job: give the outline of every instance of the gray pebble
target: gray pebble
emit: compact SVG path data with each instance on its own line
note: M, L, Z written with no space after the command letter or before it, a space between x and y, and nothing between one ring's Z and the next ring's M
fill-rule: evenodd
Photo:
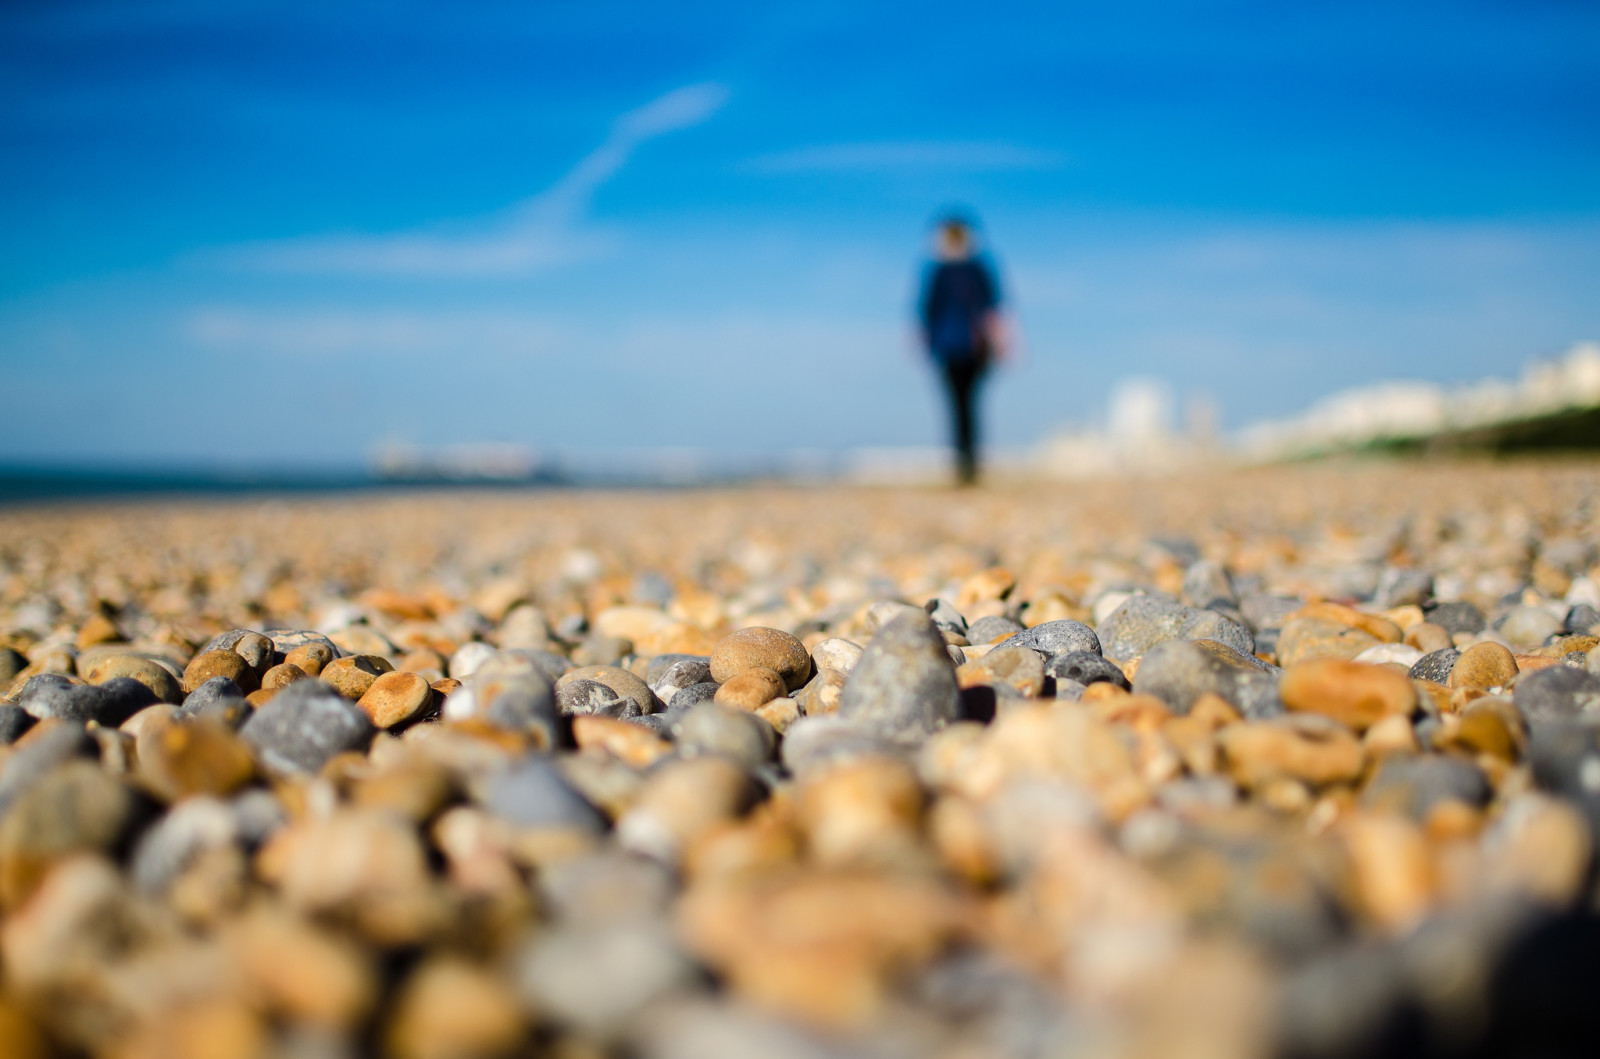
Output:
M1580 603L1571 607L1566 616L1563 625L1566 632L1573 634L1588 634L1594 625L1600 624L1600 611L1589 605Z
M1408 675L1413 679L1424 680L1440 684L1447 684L1450 673L1460 656L1460 652L1453 648L1445 648L1424 655L1410 667Z
M1403 810L1420 822L1438 802L1453 799L1478 808L1486 804L1493 792L1482 770L1467 760L1440 754L1391 755L1383 759L1376 773L1362 794L1363 804L1369 807L1386 806Z
M1564 622L1543 607L1519 606L1509 611L1497 624L1498 631L1514 646L1525 649L1535 649L1543 645L1550 637L1560 635L1564 630Z
M673 734L683 754L720 753L748 767L753 767L771 758L776 748L777 736L769 723L751 713L722 706L713 702L702 702L686 712L681 720L673 726Z
M783 765L796 775L836 762L864 756L894 754L898 752L894 744L880 732L869 726L834 716L823 715L796 719L786 731L781 746L781 758Z
M322 644L330 650L333 658L343 657L344 653L327 636L312 630L273 629L264 631L263 635L271 640L276 655L286 655L295 648L313 643Z
M1247 624L1259 634L1263 630L1280 628L1288 616L1304 606L1304 601L1298 598L1255 593L1242 597L1239 609Z
M1406 605L1422 605L1432 599L1434 580L1431 571L1407 568L1389 567L1380 575L1373 599L1374 605L1381 609L1388 609Z
M711 679L708 656L677 653L656 655L648 664L644 681L653 687L666 682L675 688L682 688Z
M517 959L516 976L518 990L530 1007L560 1022L601 1036L619 1031L625 1021L645 1006L695 981L695 967L677 946L669 925L661 919L605 924L560 926L537 933Z
M1143 656L1132 689L1139 694L1150 694L1162 700L1177 714L1185 716L1203 694L1215 694L1237 707L1246 717L1257 719L1275 716L1284 712L1278 689L1280 672L1251 657L1237 653L1226 661L1185 639L1158 642Z
M929 617L914 610L894 617L866 645L861 659L852 671L841 694L839 716L844 719L864 723L894 738L919 739L959 716L960 696L955 674L942 635Z
M968 630L965 618L953 604L943 598L936 598L924 604L924 609L941 631L948 632L965 637Z
M228 805L213 796L200 795L188 798L176 805L142 835L133 852L129 872L134 887L146 896L160 896L200 853L234 844L238 837L237 819Z
M60 764L77 756L92 756L98 753L97 743L88 734L84 726L76 723L65 723L40 734L10 755L0 772L0 815L14 799Z
M979 645L993 642L998 637L1009 637L1025 631L1025 627L1012 619L998 615L991 615L977 619L968 626L965 635L970 644Z
M1130 689L1131 685L1122 671L1117 665L1097 653L1088 651L1069 651L1051 657L1045 668L1046 674L1055 678L1058 684L1064 681L1076 682L1083 686L1098 682L1108 682L1125 689Z
M1168 640L1213 639L1226 644L1247 655L1255 651L1253 638L1247 627L1212 611L1188 607L1166 595L1143 594L1131 597L1109 615L1101 629L1101 654L1124 661L1143 655L1158 643Z
M699 703L710 701L714 698L719 686L715 682L707 681L687 686L675 693L668 702L669 710L686 710Z
M621 697L613 689L597 681L580 679L569 682L555 691L557 708L562 716L593 715L628 718L639 715L638 707L632 700Z
M254 711L239 730L240 737L255 751L262 764L273 770L288 773L315 773L332 757L341 752L365 750L376 731L365 713L330 687L317 680L303 680L288 685Z
M15 703L0 703L0 744L9 745L13 743L30 729L37 721L23 708Z
M1563 665L1543 668L1523 675L1517 679L1512 694L1516 707L1530 724L1575 719L1585 715L1600 718L1600 678L1583 670Z
M14 680L29 664L28 659L20 653L9 647L0 647L0 688Z
M1438 603L1423 609L1426 620L1444 628L1453 635L1457 633L1477 634L1487 627L1484 616L1473 603L1465 601Z
M1190 565L1185 574L1181 592L1182 601L1188 605L1199 608L1210 608L1219 601L1231 607L1237 605L1238 599L1229 573L1222 565L1210 560L1202 559Z
M1101 653L1101 644L1093 629L1084 623L1069 619L1046 622L1013 635L996 646L996 650L1009 647L1026 647L1039 652L1048 658L1062 653L1079 652Z
M540 757L530 757L491 778L486 786L484 803L488 811L515 825L526 827L576 829L597 834L605 829L605 820L601 813L575 790L552 764Z

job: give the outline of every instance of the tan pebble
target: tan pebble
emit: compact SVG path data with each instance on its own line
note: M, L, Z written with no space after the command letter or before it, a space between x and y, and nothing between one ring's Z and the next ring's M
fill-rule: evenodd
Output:
M1540 655L1519 653L1512 656L1519 673L1525 673L1562 664L1561 659Z
M869 1022L887 1001L892 972L920 965L941 950L967 920L961 901L940 883L917 877L814 872L800 875L782 873L737 884L718 883L692 888L677 905L679 933L691 950L724 975L734 994L763 1008L823 1026L855 1027Z
M1276 654L1280 664L1286 666L1322 658L1352 659L1363 651L1384 641L1362 629L1341 622L1307 616L1286 620L1280 632Z
M821 865L893 864L915 850L923 802L922 790L913 767L896 758L866 757L838 764L800 782L795 797L795 816L812 858Z
M456 1059L460 1057L490 1057L510 1054L523 1042L523 1014L509 984L500 976L454 955L432 956L414 969L400 988L386 1036L390 1054L399 1059Z
M1166 703L1152 695L1125 693L1118 696L1089 701L1097 716L1107 723L1125 725L1137 732L1156 732L1174 715Z
M1311 809L1314 799L1308 787L1300 781L1286 777L1278 777L1266 783L1257 793L1260 803L1267 808L1286 815L1295 815L1307 812Z
M281 688L259 689L246 695L246 700L252 709L258 709L281 691Z
M1491 704L1475 702L1461 714L1457 723L1449 728L1445 746L1459 748L1474 754L1483 753L1508 762L1515 761L1518 755L1518 742L1506 720L1498 716Z
M375 677L357 703L378 728L387 729L411 720L422 714L432 701L433 692L426 680L415 672L395 671L381 674Z
M717 703L752 712L773 699L783 696L787 690L783 677L773 670L761 666L738 671L719 687L714 698Z
M797 690L810 679L811 657L799 639L781 630L756 626L739 630L720 640L710 655L710 668L713 679L723 684L744 670L759 667L775 671L783 681L785 691Z
M982 601L998 601L1003 599L1016 584L1016 577L1011 571L1003 567L992 567L972 575L962 582L953 604L970 620L974 620L968 613L968 608Z
M261 689L273 690L283 687L298 680L309 679L310 675L303 669L298 666L286 662L268 669L261 677Z
M1476 807L1454 798L1444 798L1437 802L1429 809L1423 822L1424 831L1431 842L1440 843L1475 838L1481 830L1484 822L1483 813Z
M417 621L426 621L435 616L426 601L419 596L387 588L373 588L362 594L361 601L366 606L379 611L392 618Z
M928 829L931 841L943 865L957 877L976 887L987 887L1000 877L1001 869L1000 858L993 839L978 807L965 798L946 796L937 800L928 814Z
M1107 681L1098 681L1089 685L1081 696L1080 701L1084 703L1092 703L1110 701L1129 697L1131 693L1126 689Z
M395 646L389 638L370 626L357 624L347 626L329 634L327 638L347 656L373 656L386 657L396 652Z
M272 667L275 649L272 639L260 633L251 631L243 634L233 646L232 650L243 658L259 676Z
M1506 686L1517 674L1517 665L1513 653L1503 645L1490 641L1477 644L1464 651L1456 661L1449 675L1449 686L1454 689L1470 688L1487 690Z
M795 700L807 716L814 716L837 713L844 686L849 674L838 670L825 668L819 670L814 678L794 695Z
M0 998L0 1054L16 1059L48 1059L54 1053L43 1034L26 1015L21 1008L8 998Z
M685 855L683 869L685 877L693 883L703 883L709 880L723 881L767 875L796 863L800 856L801 839L789 820L781 813L757 809L745 820L717 823L696 837Z
M959 666L956 671L958 684L964 689L989 684L1008 684L1029 698L1037 697L1042 690L1044 681L1043 661L1038 652L1025 648L999 648L988 652L978 659Z
M580 748L597 748L605 750L635 768L644 769L672 753L672 746L645 727L615 718L591 715L579 715L573 718L572 727L574 739Z
M1162 734L1179 756L1188 770L1195 775L1205 776L1214 774L1217 770L1218 747L1212 736L1216 726L1191 715L1171 718L1162 726Z
M419 673L428 670L438 671L442 676L447 664L446 659L439 651L425 647L410 651L402 657L396 667L399 671Z
M1244 786L1257 787L1281 775L1318 785L1352 782L1360 775L1364 764L1364 754L1360 741L1344 727L1313 715L1282 718L1230 726L1220 729L1215 736L1230 774Z
M779 735L784 734L790 725L801 716L799 706L794 698L780 697L771 700L754 711L755 715L768 722Z
M101 684L118 677L129 677L145 685L154 695L158 703L181 704L184 693L180 683L165 667L151 660L133 655L116 655L98 660L83 675L89 684Z
M1308 604L1293 614L1290 618L1309 618L1333 622L1362 630L1381 642L1400 643L1404 635L1402 628L1392 620L1376 615L1367 613L1348 606L1323 601Z
M825 669L832 669L844 673L850 672L861 658L864 649L853 641L835 637L823 639L810 648L815 670L819 672Z
M1393 753L1416 753L1421 750L1409 718L1403 715L1396 714L1382 718L1368 728L1363 738L1363 743L1369 753L1375 757Z
M1379 926L1395 933L1403 933L1423 918L1432 906L1436 887L1436 874L1426 839L1417 826L1400 816L1360 813L1353 813L1340 822L1340 832L1350 861L1357 890L1365 911Z
M1203 694L1192 704L1188 716L1204 722L1213 729L1229 724L1238 723L1244 719L1236 707L1218 695L1208 692Z
M94 614L89 617L80 628L75 641L79 650L106 643L120 642L125 639L115 624L108 618L100 614Z
M258 689L260 685L257 673L241 655L227 648L202 653L190 661L184 672L182 691L186 695L192 692L207 680L219 676L230 678L247 694Z
M1440 650L1449 649L1454 646L1450 633L1443 627L1433 623L1424 622L1407 628L1403 642L1420 650L1425 654Z
M1075 606L1063 596L1052 593L1030 602L1021 612L1021 622L1027 628L1033 628L1048 622L1066 619L1085 620L1086 616L1083 608Z
M177 707L167 704L157 704L142 709L130 717L120 726L120 730L132 736L137 740L146 730L165 724L176 711Z
M448 695L459 689L463 686L462 681L454 678L446 677L430 683L430 686L433 690L441 695Z
M1425 617L1422 608L1414 604L1407 604L1383 611L1380 616L1396 625L1409 637L1411 630L1425 623Z
M1452 704L1452 691L1447 686L1430 681L1415 679L1413 685L1419 694L1419 701L1425 701L1431 703L1435 710L1441 713L1451 712L1455 708Z
M1404 672L1327 657L1287 668L1281 679L1280 694L1286 708L1292 712L1315 713L1329 717L1359 732L1386 717L1394 715L1408 716L1416 706L1417 692Z
M623 668L607 665L578 667L562 675L556 682L557 690L563 688L573 681L583 679L595 681L608 687L620 697L631 700L641 713L648 714L657 712L659 700L642 678Z
M370 956L354 943L274 907L263 905L224 928L221 935L235 966L242 972L268 1012L296 1021L336 1028L351 1027L363 1019L375 1004L379 983Z
M616 837L624 847L669 861L675 860L701 833L722 821L739 816L750 803L755 793L749 777L740 766L721 756L709 755L694 758L665 761L650 774L635 803L617 822Z
M134 1028L117 1042L113 1059L254 1059L265 1056L270 1038L268 1029L257 1014L239 1002L218 998L180 1006Z
M393 667L384 657L373 655L355 655L335 659L323 667L317 677L333 687L343 696L352 700L359 700L382 674L393 671Z
M318 642L310 642L292 649L285 655L285 663L296 666L311 676L318 676L324 666L334 658L334 652L328 645Z
M255 762L249 750L227 727L203 718L196 718L180 722L170 722L148 732L138 745L138 777L145 787L163 801L172 802L193 794L226 795L248 783L255 775Z

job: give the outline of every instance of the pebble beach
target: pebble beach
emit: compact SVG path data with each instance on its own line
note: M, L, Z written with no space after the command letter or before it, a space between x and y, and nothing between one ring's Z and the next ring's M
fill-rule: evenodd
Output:
M436 492L10 506L0 522L0 1056L159 1059L900 1057L1118 1059L1591 1054L1600 1038L1596 853L1600 802L1600 464L1572 462L1314 464L1141 479L942 488L767 487L709 490Z

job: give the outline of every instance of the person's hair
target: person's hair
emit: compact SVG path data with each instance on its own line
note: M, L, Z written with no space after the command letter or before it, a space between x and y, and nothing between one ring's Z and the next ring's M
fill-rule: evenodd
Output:
M953 255L963 255L972 251L975 241L974 227L966 218L959 215L951 214L940 218L937 228L939 241L942 248Z

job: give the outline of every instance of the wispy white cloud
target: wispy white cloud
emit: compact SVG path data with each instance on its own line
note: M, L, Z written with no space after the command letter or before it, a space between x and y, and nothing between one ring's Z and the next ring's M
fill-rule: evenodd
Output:
M390 235L316 237L237 247L223 252L222 259L237 267L280 272L459 276L519 274L604 254L614 244L607 236L585 230L582 225L595 191L622 169L642 143L705 122L724 105L728 92L721 84L705 83L678 88L615 120L606 141L571 167L553 186L486 221Z
M776 174L823 172L930 170L994 171L999 170L1047 170L1061 167L1067 160L1062 153L997 142L919 141L874 142L816 145L760 156L750 160L744 166L748 171Z

